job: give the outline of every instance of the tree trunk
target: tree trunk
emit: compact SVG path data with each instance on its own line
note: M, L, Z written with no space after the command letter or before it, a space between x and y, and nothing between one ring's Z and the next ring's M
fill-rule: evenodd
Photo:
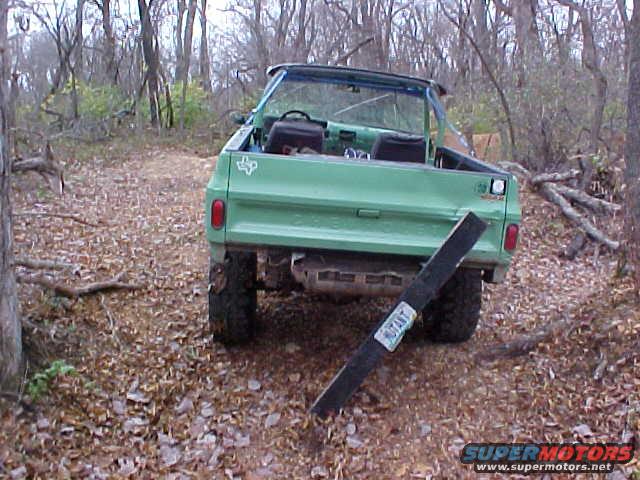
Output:
M189 70L191 61L194 23L197 4L197 0L189 0L186 21L183 48L183 65L182 78L178 81L188 82L189 78Z
M115 39L111 22L110 7L110 0L102 0L102 22L105 39L105 46L104 50L105 54L106 72L107 81L112 85L117 85L118 75L118 70L115 55Z
M175 36L176 38L176 69L174 78L175 82L178 82L182 76L183 60L183 30L184 14L186 10L186 4L185 0L177 0L177 16Z
M508 6L501 0L494 0L496 8L501 12L512 17L515 25L515 32L517 49L515 58L514 58L517 74L517 84L518 88L522 88L526 86L527 80L527 72L530 61L534 56L534 50L538 56L541 52L538 28L536 24L536 13L538 8L538 4L537 0L519 0L511 2Z
M307 14L307 0L301 0L298 13L297 30L294 41L294 50L293 54L296 61L306 63L308 54L306 38Z
M157 49L154 46L154 33L149 10L153 0L150 0L148 5L146 0L138 0L138 5L141 24L141 28L143 52L144 59L147 66L147 79L150 109L150 120L152 126L160 126L160 121L158 86L158 78L159 62Z
M83 55L83 46L84 42L83 33L83 17L85 0L77 0L75 16L75 36L74 59L74 71L77 80L84 81Z
M270 58L271 56L264 37L262 22L262 11L264 7L262 0L253 0L253 19L251 19L249 26L252 32L252 36L256 46L258 73L259 84L263 87L268 82L266 70L270 63Z
M11 185L11 162L8 149L11 125L8 124L7 106L8 96L7 87L8 83L9 63L7 32L8 6L7 2L1 2L0 7L0 167L1 172L0 181L0 339L0 386L14 387L20 372L22 357L21 325L18 313L18 305L15 274L13 268L13 248L10 191Z
M184 129L185 113L185 108L187 89L189 78L189 72L191 60L193 32L197 0L189 0L183 47L182 77L176 80L182 82L181 102L180 121L180 129Z
M475 17L474 32L474 36L479 48L486 56L486 60L489 67L493 72L494 62L490 50L490 34L487 25L488 5L486 0L473 0L472 4L473 10L473 16Z
M558 0L559 3L568 7L574 10L578 13L583 39L582 60L583 65L591 74L593 78L595 100L591 122L589 146L589 153L595 156L598 152L598 146L606 101L607 87L607 80L601 68L601 60L594 37L593 29L590 18L589 13L586 8L575 3L571 0ZM592 160L588 159L584 162L585 170L581 182L580 187L584 189L588 188L591 182L593 176L594 166Z
M207 17L206 12L207 4L207 0L201 0L201 9L200 13L201 27L201 37L199 57L200 78L202 87L204 91L210 94L212 93L211 77L210 70L210 60L208 48L207 23Z
M640 160L640 5L636 1L630 26L631 36L629 40L629 61L628 108L628 119L625 149L625 160L626 164L625 175L626 188L625 223L627 234L627 254L635 269L636 289L640 289Z

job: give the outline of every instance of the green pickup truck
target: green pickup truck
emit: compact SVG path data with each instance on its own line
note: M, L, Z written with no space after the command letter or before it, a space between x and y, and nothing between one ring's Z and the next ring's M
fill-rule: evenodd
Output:
M215 338L225 343L240 343L250 338L254 330L258 290L304 290L342 296L398 296L413 279L423 263L440 246L458 220L471 210L488 224L488 228L435 300L423 312L422 328L429 338L452 343L469 339L475 330L480 316L482 282L503 282L517 243L520 210L516 178L504 171L442 145L448 123L440 99L447 91L433 80L345 67L285 64L269 68L270 80L259 103L248 118L237 119L243 124L222 149L206 191L206 233L211 255L209 279L209 318Z

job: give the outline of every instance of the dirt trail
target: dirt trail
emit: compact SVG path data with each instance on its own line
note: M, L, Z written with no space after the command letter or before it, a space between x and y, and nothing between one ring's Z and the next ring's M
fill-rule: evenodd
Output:
M126 161L74 167L69 176L69 196L51 200L44 208L78 212L92 220L102 219L111 226L97 229L48 218L21 219L15 230L21 253L50 259L51 252L62 252L63 259L81 264L81 281L103 278L120 271L147 286L143 291L113 293L85 299L72 305L58 303L35 288L24 298L26 314L35 322L44 320L55 327L52 343L66 348L63 354L78 372L56 382L48 397L36 405L36 412L4 409L0 439L0 474L25 466L30 477L239 478L474 478L474 474L457 459L464 443L487 441L509 442L574 440L573 427L586 423L595 441L617 441L623 427L624 396L609 398L605 392L618 387L615 378L593 381L593 364L598 361L598 349L581 348L576 352L562 342L545 346L524 357L485 364L473 357L490 345L528 331L580 303L593 292L606 291L613 260L584 256L572 263L557 259L558 242L569 235L553 208L526 194L523 199L525 217L519 254L506 283L486 288L484 313L477 336L464 345L442 346L415 340L404 343L364 385L339 418L324 425L314 425L306 412L313 400L388 306L388 301L363 301L342 305L323 303L308 295L261 295L259 308L260 332L254 344L229 350L212 342L206 320L206 272L208 256L202 223L203 190L214 161L179 152L151 151ZM20 194L18 204L34 201ZM638 389L632 375L626 383ZM582 356L569 363L566 355Z

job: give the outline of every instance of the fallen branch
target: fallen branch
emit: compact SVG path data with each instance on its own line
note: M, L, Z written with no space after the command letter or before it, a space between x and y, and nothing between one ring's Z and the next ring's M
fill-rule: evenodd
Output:
M75 271L79 270L80 267L78 265L66 262L55 260L50 260L34 259L26 257L16 257L14 260L14 265L34 269L62 270L67 269Z
M64 182L63 169L55 160L49 143L47 143L44 150L44 155L23 159L17 159L12 162L12 173L33 171L39 173L45 180L49 182L52 190L57 190L61 196L64 191Z
M525 177L523 178L528 181L531 177L531 173L526 168L521 165L517 163L507 161L503 161L498 163L499 167L517 176Z
M613 203L597 198L591 196L584 192L584 191L568 187L564 185L555 185L556 190L566 197L571 199L583 206L595 211L605 213L614 213L619 211L623 208L621 205Z
M133 290L141 288L141 285L125 283L122 281L124 278L124 273L121 273L108 281L90 283L86 285L78 287L73 287L58 283L46 277L39 275L24 275L18 274L17 279L19 283L39 285L53 291L56 295L71 298L76 298L102 291L115 290L121 289L126 290Z
M565 258L569 260L573 260L582 249L585 245L587 241L586 235L581 231L579 231L570 243L565 249L560 252L559 257Z
M576 178L580 175L580 170L574 169L565 172L549 173L544 173L533 176L527 169L514 162L500 162L498 166L516 175L521 176L534 187L538 187L549 201L559 206L563 214L577 225L591 238L603 244L613 251L618 250L620 243L609 238L573 207L563 194L580 204L597 211L616 212L621 208L619 205L592 197L583 191L554 183ZM584 239L576 237L572 243L563 253L566 258L573 259L584 244Z
M72 220L81 224L93 227L99 228L101 225L89 222L83 219L77 215L71 214L64 214L51 212L37 211L24 211L15 213L12 215L18 217L23 216L47 216L52 217Z
M110 310L107 306L105 300L104 295L100 294L100 303L104 310L110 325L111 333L112 337L117 344L121 346L122 343L119 337L116 322Z
M479 352L476 356L479 360L492 361L501 358L512 358L526 354L535 348L541 343L555 336L563 331L567 331L567 328L572 322L571 316L565 314L562 318L551 322L539 328L531 335L520 337L513 341L493 346L487 349L483 352Z
M543 183L550 182L559 182L568 180L576 178L580 175L580 171L576 169L573 169L568 171L564 172L542 173L534 176L530 179L531 186L537 186Z
M620 246L620 242L612 240L596 227L576 210L570 204L559 192L556 186L550 183L544 183L541 188L548 200L559 206L565 216L581 228L591 238L603 244L615 252Z

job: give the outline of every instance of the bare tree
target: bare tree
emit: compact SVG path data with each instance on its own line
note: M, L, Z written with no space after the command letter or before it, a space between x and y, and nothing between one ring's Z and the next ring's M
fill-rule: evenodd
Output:
M84 71L83 67L84 61L83 57L84 39L83 32L84 8L85 0L77 0L75 16L75 36L74 59L74 70L76 78L80 80L84 80Z
M590 135L589 140L589 153L593 155L597 155L601 126L602 128L603 115L606 102L607 86L607 79L602 70L601 65L601 60L594 37L593 28L588 9L570 0L558 0L559 3L570 8L578 13L580 22L583 40L582 59L583 66L590 72L593 78L595 99L591 121ZM593 174L594 165L590 158L586 161L582 163L585 173L581 181L581 186L584 190L590 184Z
M182 75L183 59L184 52L183 47L183 31L184 17L186 10L186 0L177 0L177 16L175 28L175 34L176 50L175 48L176 66L174 78L176 82L180 81Z
M159 76L159 59L157 47L154 43L155 37L150 11L153 4L154 0L149 0L148 5L146 0L138 0L138 5L141 27L142 44L143 54L147 70L145 77L147 85L150 110L150 121L153 126L160 126Z
M105 76L108 82L113 85L117 85L118 81L118 70L115 55L116 46L111 17L111 0L94 0L95 5L100 9L102 18L102 25L104 37L104 52Z
M212 93L211 78L211 69L208 45L207 24L207 16L206 12L207 4L207 0L201 0L200 8L201 39L200 44L199 59L200 79L202 88L208 93Z
M541 53L538 30L536 23L536 14L538 7L538 0L513 0L508 6L502 0L494 0L494 3L499 10L513 18L515 25L516 42L518 51L514 58L518 73L518 81L517 86L521 88L525 86L527 81L526 72L529 59L533 57L532 52Z
M480 48L471 35L451 14L447 12L446 7L442 4L442 0L438 0L442 8L443 13L448 20L457 28L459 32L467 38L482 64L484 70L487 74L498 95L506 120L508 129L509 148L511 160L515 160L516 154L516 143L515 130L513 124L511 110L503 88L485 58L485 53L480 50Z
M1 224L0 235L0 385L6 385L10 386L15 382L21 368L22 356L21 324L19 317L15 274L13 264L13 246L10 191L11 187L11 161L9 155L9 139L11 127L8 123L7 109L9 76L8 33L7 29L9 5L7 1L0 2L0 167L1 171L0 182L0 220Z
M628 42L630 50L629 61L629 79L627 109L627 132L625 148L625 157L626 167L625 171L626 191L626 225L628 240L627 252L635 268L636 289L640 289L640 147L640 5L636 2L631 21L630 32L631 36Z
M187 89L189 78L189 72L191 60L192 48L192 42L194 23L197 4L197 0L189 0L183 46L183 54L182 65L180 71L180 76L175 79L182 83L181 102L180 121L179 123L180 129L184 129L185 113L185 108Z

